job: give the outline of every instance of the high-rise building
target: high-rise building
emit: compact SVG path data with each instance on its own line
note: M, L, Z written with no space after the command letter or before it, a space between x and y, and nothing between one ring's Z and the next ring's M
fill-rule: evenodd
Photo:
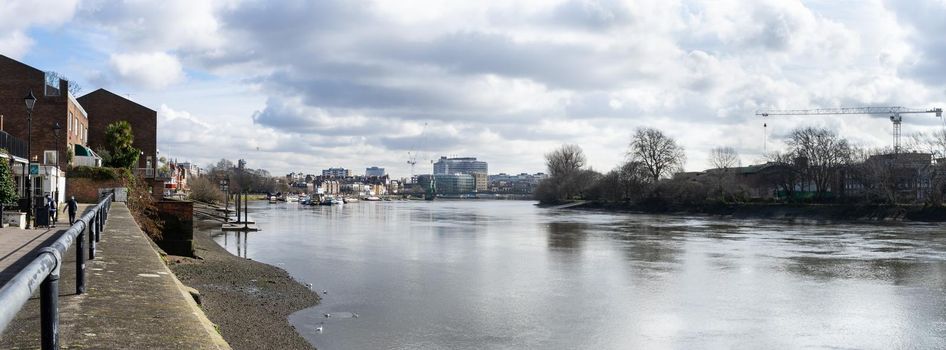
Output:
M453 158L441 157L434 165L434 175L463 174L488 174L488 166L487 162L481 161L477 161L475 157L457 157Z
M372 167L366 168L365 176L368 177L383 177L385 174L385 169L374 166Z
M322 176L325 177L339 177L341 178L350 176L350 170L343 168L330 168L322 171Z

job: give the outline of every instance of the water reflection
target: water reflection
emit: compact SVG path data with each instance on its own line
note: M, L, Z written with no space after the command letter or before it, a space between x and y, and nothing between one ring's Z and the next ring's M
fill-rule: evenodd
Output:
M551 222L545 225L548 232L548 247L555 250L562 250L570 252L579 253L583 242L586 238L589 225L584 223L576 222Z
M248 249L248 234L216 237L226 248L240 255L284 267L296 278L330 292L319 306L293 314L290 320L303 336L320 349L521 349L792 348L946 348L946 236L938 225L868 224L838 224L597 213L536 208L529 203L509 201L440 201L436 202L367 202L334 207L306 207L288 204L253 204L250 212L264 231L255 233L253 249ZM324 318L324 314L357 314L361 317ZM322 324L325 332L313 331Z

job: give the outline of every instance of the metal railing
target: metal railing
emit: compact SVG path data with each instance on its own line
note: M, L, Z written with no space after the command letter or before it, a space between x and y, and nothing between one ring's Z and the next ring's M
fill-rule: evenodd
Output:
M13 136L8 133L4 131L0 131L0 148L6 149L9 153L15 156L26 159L27 157L27 146L25 141Z
M86 250L90 260L95 258L96 246L107 219L114 194L110 193L93 208L81 217L52 244L40 249L36 257L7 283L0 288L0 334L4 331L39 287L40 293L41 343L43 349L59 349L59 320L58 307L60 267L67 249L75 242L76 246L76 294L85 294L85 272ZM86 234L88 238L88 248L85 247Z

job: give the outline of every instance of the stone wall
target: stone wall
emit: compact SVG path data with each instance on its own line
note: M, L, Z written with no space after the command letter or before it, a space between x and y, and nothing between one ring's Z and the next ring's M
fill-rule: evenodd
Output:
M81 203L97 203L99 200L99 188L109 188L124 187L124 186L121 180L97 180L86 178L66 178L66 199L70 196L75 196L77 201Z
M160 218L163 222L162 239L155 241L168 254L184 256L194 256L193 229L193 202L189 201L165 200L155 202Z

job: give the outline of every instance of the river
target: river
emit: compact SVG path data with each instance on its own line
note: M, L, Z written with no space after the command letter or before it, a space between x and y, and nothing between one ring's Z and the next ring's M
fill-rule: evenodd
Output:
M292 203L252 203L250 213L262 230L237 239L235 232L214 238L233 253L284 268L297 279L325 292L321 305L292 314L289 321L318 349L545 349L854 348L859 349L946 348L946 235L940 225L892 223L833 223L744 220L690 216L656 216L537 208L532 201L459 201L361 202L332 207L307 207Z

